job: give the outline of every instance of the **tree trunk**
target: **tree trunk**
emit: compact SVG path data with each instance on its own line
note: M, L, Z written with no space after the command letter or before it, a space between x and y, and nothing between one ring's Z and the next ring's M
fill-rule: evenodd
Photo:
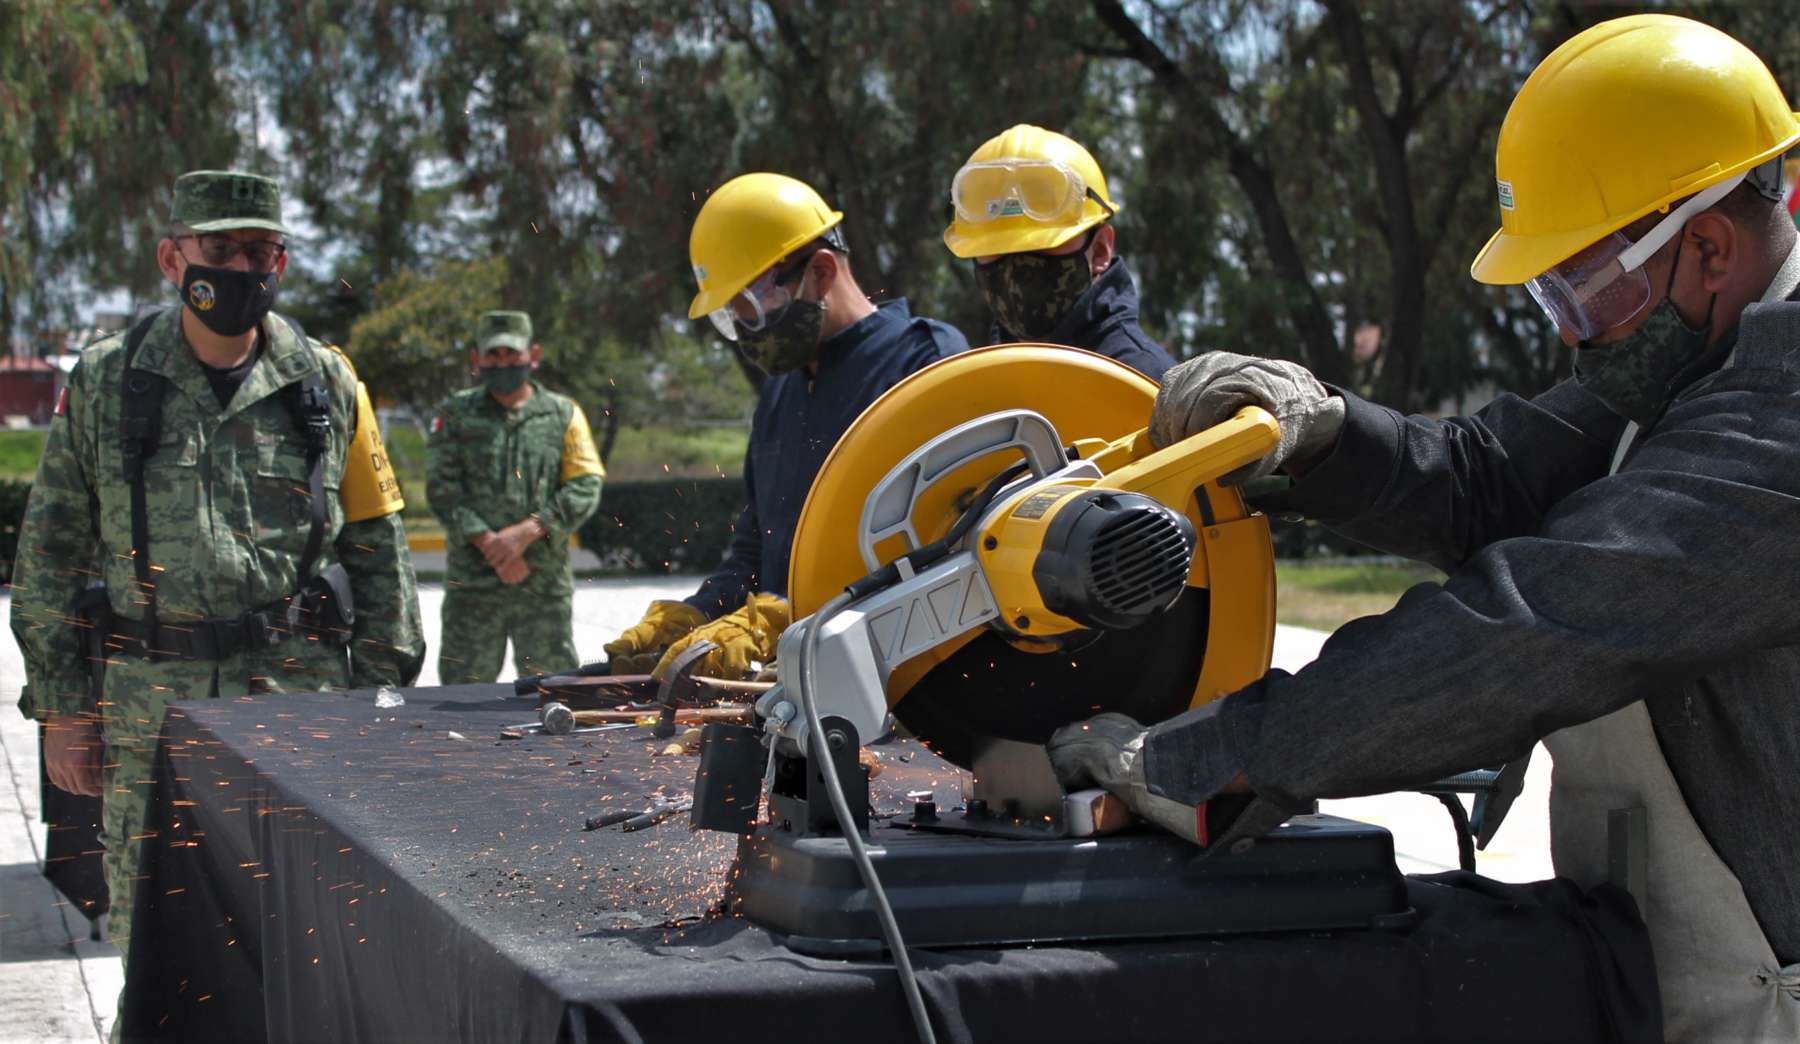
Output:
M1343 0L1325 0L1328 14L1350 80L1351 95L1374 165L1389 257L1390 297L1386 339L1381 351L1387 356L1376 392L1377 399L1403 410L1417 409L1414 397L1420 365L1423 311L1425 306L1426 263L1416 219L1406 144L1414 119L1408 90L1403 90L1393 115L1383 110L1377 94L1358 9Z
M1201 70L1205 84L1190 75L1149 38L1117 0L1092 0L1096 15L1124 45L1128 56L1150 71L1159 85L1184 102L1212 140L1228 155L1228 170L1249 201L1272 266L1289 291L1284 297L1284 308L1299 337L1300 359L1322 379L1340 384L1349 378L1349 366L1335 332L1336 326L1317 291L1283 205L1275 189L1272 172L1257 158L1248 142L1234 132L1216 108L1212 94L1228 89L1228 76L1210 52L1200 52L1212 60L1210 69Z

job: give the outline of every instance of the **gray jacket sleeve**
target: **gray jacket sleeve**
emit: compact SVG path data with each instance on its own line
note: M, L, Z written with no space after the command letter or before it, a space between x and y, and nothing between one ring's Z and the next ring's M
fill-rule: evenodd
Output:
M1220 759L1245 772L1259 798L1231 836L1265 827L1312 799L1384 792L1520 756L1540 737L1707 674L1742 651L1800 642L1800 539L1800 376L1780 364L1734 367L1704 379L1673 407L1616 475L1606 474L1622 423L1571 383L1529 401L1506 396L1474 417L1444 421L1410 418L1352 399L1341 444L1300 485L1269 501L1273 509L1307 511L1349 536L1450 569L1447 581L1415 586L1389 613L1347 623L1326 643L1318 659L1295 675L1277 671L1227 699L1214 715L1189 713L1155 727L1147 745L1149 782L1170 797L1199 800L1195 788L1218 777Z

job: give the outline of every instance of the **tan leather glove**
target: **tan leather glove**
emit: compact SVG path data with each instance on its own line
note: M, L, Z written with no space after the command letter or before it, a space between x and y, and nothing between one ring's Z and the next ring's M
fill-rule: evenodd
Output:
M1143 745L1149 730L1133 719L1120 713L1108 713L1058 729L1046 746L1053 767L1065 789L1070 792L1097 786L1120 798L1133 813L1162 827L1191 842L1200 843L1203 810L1152 794L1147 787L1143 759Z
M1221 477L1221 484L1232 485L1264 477L1289 464L1308 465L1334 447L1345 420L1345 404L1303 367L1291 362L1213 351L1181 364L1164 373L1148 430L1153 444L1163 448L1228 420L1243 406L1257 405L1272 413L1281 427L1278 446L1262 459Z
M706 622L705 615L685 602L658 600L652 602L640 622L627 629L617 639L602 646L609 657L610 673L614 675L647 674L655 667L670 644Z
M742 608L697 628L670 646L652 673L659 679L663 678L676 657L694 642L706 639L719 647L703 656L694 667L694 675L735 680L749 678L753 673L752 662L766 663L774 659L779 637L792 621L791 607L786 600L774 595L757 593L751 595Z

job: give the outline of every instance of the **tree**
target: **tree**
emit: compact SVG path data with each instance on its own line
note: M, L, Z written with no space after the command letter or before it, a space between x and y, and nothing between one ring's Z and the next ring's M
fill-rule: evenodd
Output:
M476 322L481 312L504 307L501 293L506 281L505 259L493 258L477 261L451 261L427 272L404 270L378 288L373 307L353 324L346 348L362 380L383 400L392 400L420 416L429 415L446 396L470 383L468 352L475 347Z
M58 0L19 0L0 9L0 234L0 330L12 332L22 300L35 295L41 303L48 299L27 289L37 284L38 267L49 263L59 205L67 205L67 189L54 176L68 169L77 156L118 128L118 114L109 103L112 93L145 77L143 48L129 19L115 9L61 4Z
M766 168L802 177L844 212L857 279L878 298L899 296L983 341L990 320L969 274L941 245L949 179L976 145L1014 123L1031 122L1068 132L1095 152L1119 200L1120 243L1143 288L1145 325L1181 355L1217 346L1297 358L1325 376L1403 408L1429 407L1488 383L1533 392L1566 371L1566 358L1541 315L1516 289L1475 285L1465 266L1494 226L1490 163L1495 132L1517 85L1548 48L1620 7L1571 2L1356 0L949 0L934 4L843 4L820 0L548 0L446 5L436 0L231 0L223 5L134 0L78 5L16 0L0 11L0 322L91 286L153 287L147 249L160 230L169 182L182 170L241 162L282 177L303 231L281 302L321 336L355 342L358 316L391 308L478 257L504 261L494 299L533 314L557 375L610 425L662 422L657 396L681 391L690 376L749 369L684 310L693 291L685 240L705 195L735 173ZM1705 2L1682 7L1758 44L1791 91L1800 72L1800 30L1782 4ZM737 391L703 408L737 410Z
M171 184L185 170L234 165L244 140L239 126L246 108L226 73L214 64L233 29L190 0L131 0L74 4L53 0L13 0L0 8L0 231L0 330L16 329L22 304L29 306L35 325L46 326L97 287L123 287L139 297L150 294L161 284L150 251L165 230Z
M1094 15L1119 43L1118 54L1142 68L1156 97L1147 105L1153 169L1164 176L1172 165L1221 166L1242 204L1194 208L1212 227L1179 227L1177 235L1214 231L1234 245L1249 282L1222 273L1225 295L1208 310L1249 350L1297 357L1326 380L1354 385L1362 375L1351 351L1354 331L1369 319L1382 331L1381 366L1370 387L1379 399L1408 409L1429 405L1469 374L1431 365L1425 332L1443 327L1436 313L1468 307L1470 294L1446 290L1434 277L1441 268L1458 272L1479 245L1473 187L1485 184L1494 135L1527 59L1529 11L1511 2L1426 8L1406 3L1245 3L1199 7L1150 4L1142 23L1117 0L1093 0ZM1218 188L1218 182L1200 177L1194 187ZM1181 193L1178 179L1163 191Z

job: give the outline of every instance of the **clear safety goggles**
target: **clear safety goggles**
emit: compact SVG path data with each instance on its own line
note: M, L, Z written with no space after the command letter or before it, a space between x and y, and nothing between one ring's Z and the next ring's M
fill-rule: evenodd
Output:
M777 322L792 300L792 294L784 285L802 273L806 265L819 250L815 249L806 252L788 264L772 268L708 315L714 326L726 340L736 342L745 334L755 335Z
M1058 161L1035 159L1000 159L967 164L956 173L951 186L951 201L957 215L965 222L979 223L1020 216L1042 223L1066 222L1078 218L1087 200L1092 199L1111 216L1115 212L1074 169Z
M1614 232L1524 284L1535 300L1560 330L1584 342L1619 326L1636 316L1649 301L1653 290L1642 265L1683 229L1693 216L1717 203L1745 178L1742 174L1713 185L1688 199L1635 242L1620 232Z

